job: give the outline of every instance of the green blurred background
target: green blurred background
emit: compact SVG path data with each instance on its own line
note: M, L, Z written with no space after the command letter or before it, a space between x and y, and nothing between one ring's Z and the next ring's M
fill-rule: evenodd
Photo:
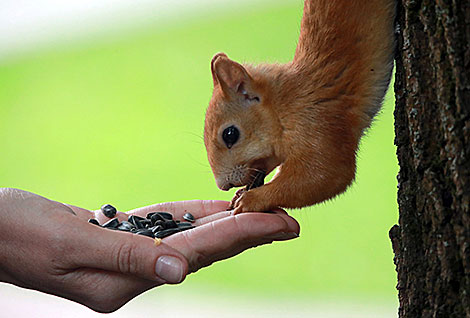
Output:
M55 200L93 209L99 208L103 203L112 203L122 211L158 202L194 199L230 199L234 192L218 191L208 164L202 138L205 109L210 98L212 86L209 65L212 56L221 50L239 62L285 62L292 59L298 37L303 3L295 0L235 6L186 15L131 28L106 37L69 42L0 61L0 186L21 188ZM260 296L275 304L278 299L294 299L308 302L314 299L347 300L396 306L396 276L388 230L397 222L396 177L398 169L393 142L393 95L389 91L382 112L361 142L356 182L346 193L331 201L314 207L290 212L301 224L301 237L293 241L276 243L251 250L231 259L217 263L188 277L182 286L161 288L142 296L150 301L167 290L171 293L189 294L196 290L218 297L245 297L255 303Z

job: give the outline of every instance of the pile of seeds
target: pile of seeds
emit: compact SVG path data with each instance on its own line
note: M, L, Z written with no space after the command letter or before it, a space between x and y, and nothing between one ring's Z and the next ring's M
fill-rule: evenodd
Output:
M195 220L194 216L187 212L183 217L183 219L189 222L182 222L178 220L174 220L172 214L167 212L152 212L147 214L146 218L133 215L130 216L127 221L120 222L115 216L118 211L111 205L108 204L101 207L101 210L105 216L112 219L102 225L95 219L90 219L87 221L107 229L123 231L129 232L154 238L163 238L182 231L194 228L192 224Z

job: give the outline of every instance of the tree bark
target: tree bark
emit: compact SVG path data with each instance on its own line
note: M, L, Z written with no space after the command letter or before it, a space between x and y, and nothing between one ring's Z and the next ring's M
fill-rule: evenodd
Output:
M428 317L470 317L470 115L470 0L427 0L401 0L397 12L397 43L395 92L396 96L395 125L397 152L400 168L398 179L399 226L395 225L390 231L398 278L398 287L400 304L399 318Z

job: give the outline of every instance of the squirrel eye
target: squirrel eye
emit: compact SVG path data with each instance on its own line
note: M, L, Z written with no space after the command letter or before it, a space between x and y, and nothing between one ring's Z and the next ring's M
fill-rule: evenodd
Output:
M230 126L224 130L222 134L222 138L226 145L229 149L236 143L238 139L240 134L238 129L234 126Z

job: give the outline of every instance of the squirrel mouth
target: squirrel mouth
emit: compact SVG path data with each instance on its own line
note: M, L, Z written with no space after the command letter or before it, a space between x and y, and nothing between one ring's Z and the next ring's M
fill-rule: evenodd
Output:
M262 170L257 170L255 174L251 174L250 178L247 182L239 184L228 183L221 188L221 190L226 191L227 191L231 188L237 187L241 187L245 186L245 190L248 190L256 188L261 186L264 184L264 180L266 176L266 173Z
M245 177L234 182L234 180L228 180L219 185L219 188L224 191L227 191L232 188L241 187L245 187L244 190L250 190L264 185L265 178L269 172L273 170L268 164L267 160L264 158L258 159L246 164L244 168L245 169Z

